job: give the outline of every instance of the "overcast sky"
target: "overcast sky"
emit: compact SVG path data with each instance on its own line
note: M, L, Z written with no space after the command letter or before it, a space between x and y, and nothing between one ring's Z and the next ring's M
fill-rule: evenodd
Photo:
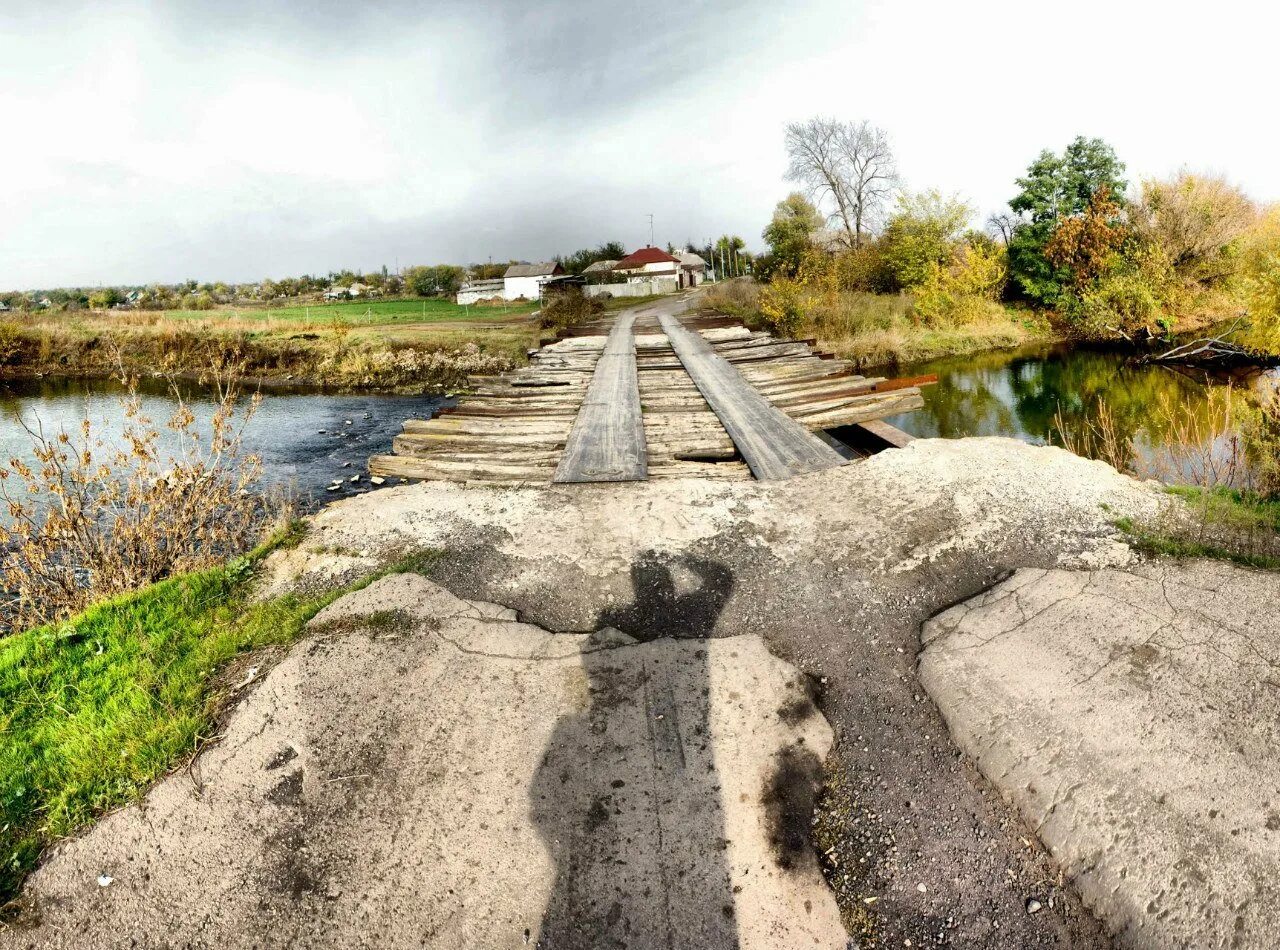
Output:
M631 248L647 243L650 212L658 244L738 232L756 249L773 205L786 194L782 128L817 113L872 121L888 131L908 187L961 193L984 217L1011 197L1014 179L1044 146L1059 150L1077 134L1101 136L1114 145L1133 178L1168 174L1181 166L1225 172L1258 199L1280 200L1275 58L1280 15L1271 4L1073 0L1070 4L904 0L653 4L252 0L64 3L0 0L0 289L201 279L234 281L443 261L535 259L616 238Z

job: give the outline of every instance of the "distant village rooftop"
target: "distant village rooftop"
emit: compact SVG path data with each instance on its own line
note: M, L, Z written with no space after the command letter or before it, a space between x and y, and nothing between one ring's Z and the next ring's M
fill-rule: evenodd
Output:
M648 265L659 264L680 264L679 260L674 256L656 247L645 247L637 250L616 263L613 269L621 271L644 268Z
M549 276L559 273L563 273L563 268L557 262L541 262L533 263L512 264L504 273L504 278L541 277Z

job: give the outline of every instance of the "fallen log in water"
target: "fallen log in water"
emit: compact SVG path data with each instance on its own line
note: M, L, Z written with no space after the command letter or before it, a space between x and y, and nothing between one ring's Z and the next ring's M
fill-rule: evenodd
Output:
M1145 357L1141 362L1190 365L1226 368L1247 366L1260 367L1271 367L1280 366L1280 356L1246 348L1220 337L1208 337L1178 345L1162 353Z

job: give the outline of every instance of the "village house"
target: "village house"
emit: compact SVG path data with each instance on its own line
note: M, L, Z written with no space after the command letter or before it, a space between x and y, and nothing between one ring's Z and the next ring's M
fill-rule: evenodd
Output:
M623 258L612 267L613 271L625 275L629 283L656 281L666 279L677 283L680 272L680 261L672 255L655 247L644 247Z
M376 292L372 292L368 285L357 282L353 282L349 287L335 286L326 291L323 296L326 300L354 299L363 296L376 296Z
M618 260L601 260L588 265L583 271L583 276L609 273L617 264Z
M463 285L457 294L456 301L459 305L469 305L484 301L504 299L505 284L503 279L488 279L486 280L472 280Z
M697 287L706 280L708 266L706 260L689 249L676 255L679 261L680 273L679 285L681 289Z
M542 286L550 278L564 275L566 270L557 262L542 262L527 264L512 264L503 275L504 298L508 300L526 299L533 300L540 299Z

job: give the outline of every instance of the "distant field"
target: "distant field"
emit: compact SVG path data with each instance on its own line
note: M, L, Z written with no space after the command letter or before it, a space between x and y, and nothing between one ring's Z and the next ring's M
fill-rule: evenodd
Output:
M494 375L526 362L528 353L548 334L532 316L539 306L536 302L464 307L442 300L407 299L345 302L285 307L222 307L211 310L38 312L0 323L0 375L29 373L83 375L166 370L200 375L211 366L231 364L255 379L306 382L343 389L447 390L463 385L470 375ZM606 302L608 310L647 303L643 297Z
M277 307L221 307L211 311L176 310L131 312L130 317L153 316L158 319L225 320L262 322L345 323L351 325L373 325L452 321L499 321L505 318L527 317L539 308L537 302L510 303L502 306L461 306L446 300L403 299L391 300L346 301L326 304Z

